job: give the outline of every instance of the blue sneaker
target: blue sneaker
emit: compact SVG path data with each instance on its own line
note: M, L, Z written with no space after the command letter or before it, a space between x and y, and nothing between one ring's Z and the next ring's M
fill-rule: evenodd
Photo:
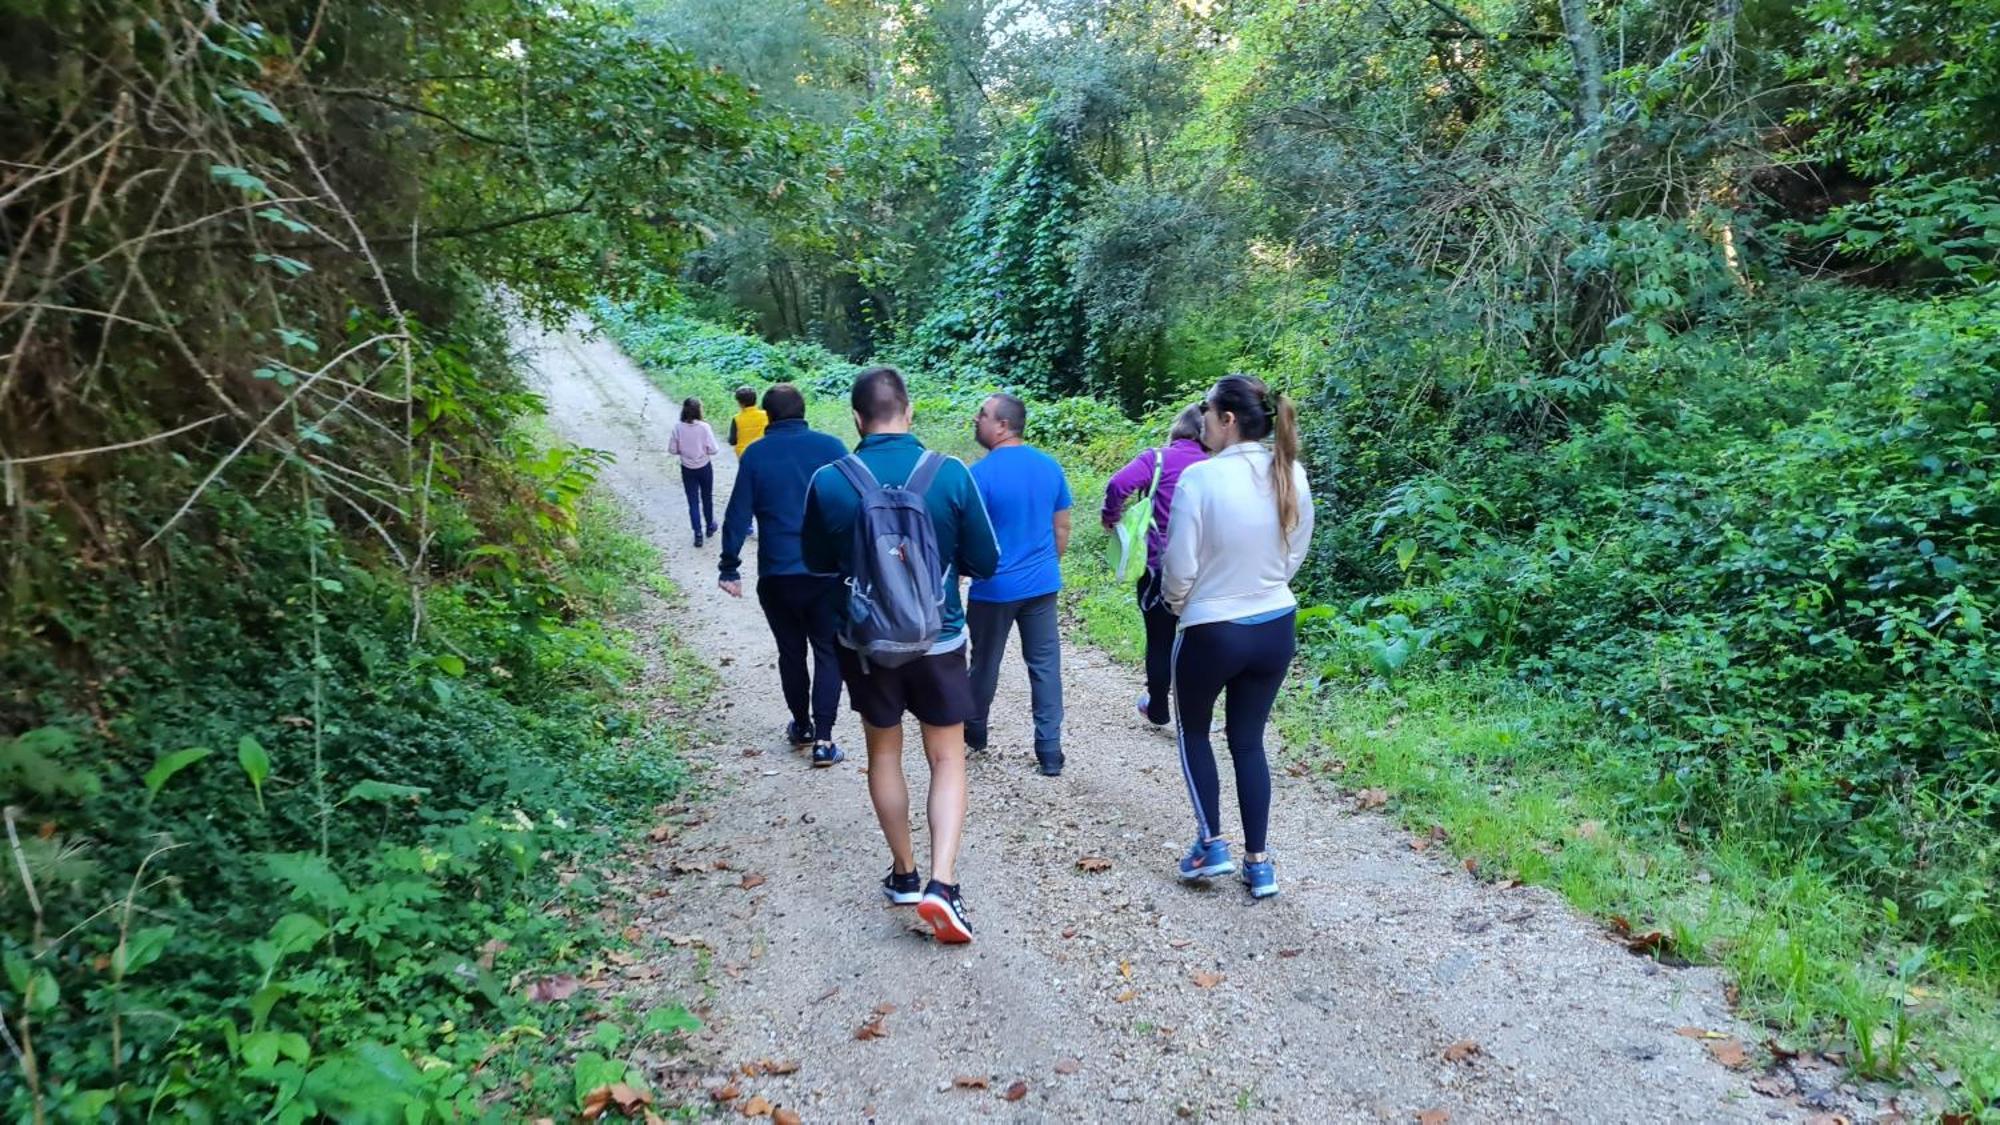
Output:
M1193 844L1187 854L1178 862L1178 873L1182 879L1190 881L1228 874L1237 870L1235 862L1231 859L1226 841L1216 839L1205 842L1198 841Z
M1252 861L1246 860L1241 870L1241 879L1255 900L1276 896L1280 892L1276 882L1274 864L1270 861Z
M813 745L811 757L811 763L814 768L823 768L832 766L845 760L844 752L833 742L824 742Z
M894 872L893 867L882 881L882 887L885 897L894 905L914 905L921 901L923 894L923 882L915 870L905 873Z
M1157 727L1166 725L1164 721L1157 721L1152 719L1150 713L1150 695L1146 693L1141 693L1136 700L1136 711L1141 719L1151 725Z
M787 740L797 750L814 744L813 729L808 725L795 720L791 720L787 722L786 733Z

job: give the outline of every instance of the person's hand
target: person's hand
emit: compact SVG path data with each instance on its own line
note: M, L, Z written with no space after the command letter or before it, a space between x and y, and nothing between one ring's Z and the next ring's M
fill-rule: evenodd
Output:
M742 598L742 584L740 580L719 580L718 585L721 590L733 597Z

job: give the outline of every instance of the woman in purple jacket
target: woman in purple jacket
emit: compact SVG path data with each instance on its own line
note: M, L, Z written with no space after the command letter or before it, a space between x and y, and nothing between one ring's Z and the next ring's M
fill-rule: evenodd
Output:
M1178 621L1176 615L1166 607L1160 591L1160 561L1166 542L1169 516L1175 485L1184 469L1208 456L1200 441L1201 413L1198 405L1187 408L1173 422L1166 447L1146 449L1117 472L1107 484L1101 519L1107 530L1114 528L1127 503L1148 489L1153 481L1156 459L1164 458L1159 469L1159 484L1152 497L1153 515L1146 540L1147 564L1137 583L1136 599L1145 624L1145 666L1146 692L1139 697L1136 707L1143 718L1159 727L1170 721L1171 658Z

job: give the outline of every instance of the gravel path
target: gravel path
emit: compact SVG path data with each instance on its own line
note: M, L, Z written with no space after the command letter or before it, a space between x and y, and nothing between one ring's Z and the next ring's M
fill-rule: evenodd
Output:
M976 760L961 877L978 939L968 947L937 946L909 908L888 908L875 886L888 860L866 796L863 758L816 772L785 744L772 641L753 598L732 600L715 589L715 546L692 548L677 470L664 448L674 403L602 338L522 330L516 340L540 375L554 425L567 439L618 455L605 481L666 555L666 571L688 596L659 622L722 675L695 764L707 799L676 817L670 837L637 846L614 906L672 954L625 970L616 987L638 1007L687 1001L706 1019L691 1048L656 1060L658 1082L726 1098L735 1112L771 1106L813 1120L1266 1118L1307 1121L1607 1121L1792 1119L1795 1106L1751 1092L1748 1073L1727 1070L1676 1028L1691 1026L1759 1039L1731 1017L1716 973L1663 967L1627 952L1545 890L1485 885L1439 854L1413 852L1407 833L1316 779L1277 776L1272 835L1284 894L1253 904L1233 881L1191 890L1170 875L1192 824L1171 738L1131 714L1137 674L1080 645L1064 648L1069 769L1057 780L1033 772L1024 668L1011 661L994 708L994 751ZM906 752L924 861L920 795L927 776L912 726ZM728 496L736 463L726 451L717 466L717 510ZM836 737L853 752L862 745L855 717L844 711ZM1085 855L1109 861L1102 873L1078 869Z

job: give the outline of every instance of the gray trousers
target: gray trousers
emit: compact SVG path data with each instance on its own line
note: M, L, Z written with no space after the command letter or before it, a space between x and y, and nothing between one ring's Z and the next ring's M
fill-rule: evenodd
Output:
M1045 756L1060 753L1063 710L1060 671L1060 639L1056 593L1039 597L1007 602L969 601L965 607L971 647L970 677L974 700L974 717L966 723L965 735L968 746L981 750L987 745L989 710L996 693L999 671L1011 631L1018 625L1030 682L1036 753Z

